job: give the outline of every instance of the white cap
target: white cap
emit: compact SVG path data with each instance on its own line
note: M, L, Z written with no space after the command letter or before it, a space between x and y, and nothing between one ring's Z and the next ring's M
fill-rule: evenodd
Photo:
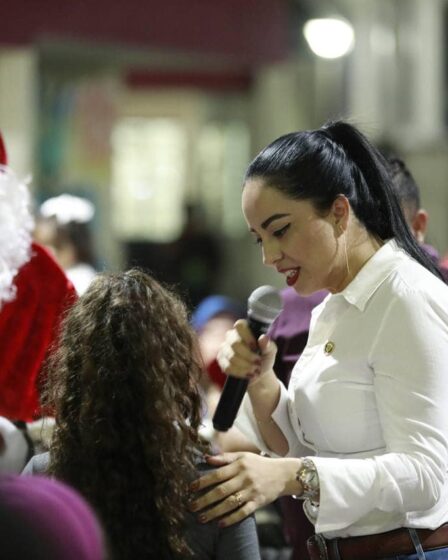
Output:
M45 201L40 207L40 212L42 216L47 218L54 217L58 223L64 225L71 222L83 223L87 223L93 218L95 211L95 207L89 200L79 197L67 194L63 194L56 197L51 198Z

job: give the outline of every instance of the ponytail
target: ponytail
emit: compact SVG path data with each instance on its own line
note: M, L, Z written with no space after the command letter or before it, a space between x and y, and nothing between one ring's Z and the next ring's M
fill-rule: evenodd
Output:
M354 127L342 121L336 121L323 127L330 135L344 150L348 159L352 161L358 171L357 183L357 202L350 200L356 215L369 231L383 240L394 238L399 246L422 265L443 280L439 269L430 257L421 247L415 239L410 230L405 218L397 196L392 185L392 180L387 168L387 162L380 152L369 142L365 136Z

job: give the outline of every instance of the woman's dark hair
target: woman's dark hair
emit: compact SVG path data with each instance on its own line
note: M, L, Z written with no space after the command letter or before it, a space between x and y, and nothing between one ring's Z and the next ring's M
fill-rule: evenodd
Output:
M311 201L318 212L327 213L335 199L342 194L348 199L355 215L368 231L381 240L395 239L399 245L413 258L440 278L441 274L431 259L418 244L410 231L397 198L392 188L386 160L361 132L351 125L342 121L327 123L320 129L287 134L277 139L259 153L249 166L244 181L255 178L263 179L265 185L276 189L291 199Z
M185 558L190 554L184 535L183 521L189 484L195 475L192 449L202 449L198 434L201 404L198 382L202 370L195 335L189 325L185 306L176 296L142 271L134 269L124 273L104 273L97 276L87 291L71 309L64 321L58 347L50 360L45 402L55 410L56 426L50 450L49 473L78 489L96 510L105 528L114 560L146 558Z

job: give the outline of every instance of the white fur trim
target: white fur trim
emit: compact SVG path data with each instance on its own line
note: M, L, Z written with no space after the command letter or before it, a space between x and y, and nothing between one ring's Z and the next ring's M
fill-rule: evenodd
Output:
M20 473L24 467L28 450L28 445L22 432L17 427L4 417L0 417L0 432L4 440L5 447L3 452L0 455L0 474L13 473Z
M3 302L8 302L14 299L16 290L13 281L19 270L31 257L31 245L32 239L31 235L34 225L34 221L30 211L30 197L28 189L24 182L20 181L9 167L0 165L0 310Z

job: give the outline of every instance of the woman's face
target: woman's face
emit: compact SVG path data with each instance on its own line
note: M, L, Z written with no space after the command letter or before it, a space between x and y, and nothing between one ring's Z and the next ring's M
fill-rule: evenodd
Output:
M265 186L261 179L252 179L246 182L242 197L243 212L250 229L256 240L262 247L264 265L276 267L277 271L285 276L285 282L303 296L322 289L338 293L349 283L346 257L337 235L340 207L338 210L336 201L326 216L319 215L310 200L292 200L274 188Z

